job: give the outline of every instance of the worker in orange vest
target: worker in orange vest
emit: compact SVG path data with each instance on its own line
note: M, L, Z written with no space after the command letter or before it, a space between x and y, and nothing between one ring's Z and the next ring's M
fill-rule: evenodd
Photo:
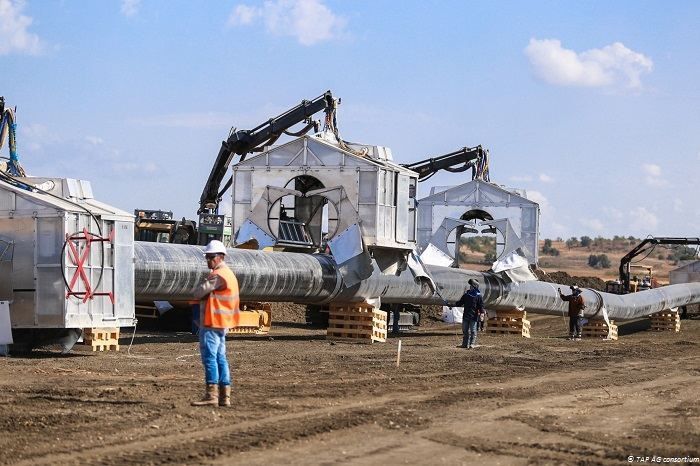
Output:
M231 384L229 367L226 355L225 340L227 329L235 326L239 311L239 288L237 279L231 269L223 262L227 253L226 248L222 242L213 239L206 247L204 253L208 268L212 271L195 291L195 297L200 300L200 351L205 374L206 389L204 397L200 401L192 402L193 406L206 406L211 405L230 406Z

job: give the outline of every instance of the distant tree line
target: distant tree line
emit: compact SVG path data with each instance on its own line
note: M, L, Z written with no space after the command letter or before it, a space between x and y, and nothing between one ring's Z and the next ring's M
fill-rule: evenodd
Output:
M632 246L637 245L641 240L632 236L627 237L615 235L612 239L600 237L592 238L588 236L581 236L580 239L576 237L572 237L566 240L565 244L569 250L579 247L583 248L612 251L617 250L628 250Z
M564 242L568 250L576 248L586 248L590 250L611 252L612 251L622 251L626 252L630 250L635 246L642 242L642 240L633 236L621 236L615 235L612 239L599 236L594 238L585 235L580 237L572 237L564 241L560 238L556 238L558 242ZM663 249L658 249L652 253L655 258L659 260L666 260L676 265L682 261L698 259L699 255L699 248L680 245L673 246L659 246ZM606 254L590 254L588 260L588 266L596 268L607 268L611 267L610 261ZM559 256L559 251L554 247L551 239L545 239L541 251L542 255Z

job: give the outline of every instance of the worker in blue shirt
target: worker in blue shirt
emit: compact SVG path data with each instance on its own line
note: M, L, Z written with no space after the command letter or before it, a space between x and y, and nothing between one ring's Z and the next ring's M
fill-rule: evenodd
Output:
M484 312L483 299L479 290L479 283L475 278L468 281L470 288L455 304L456 307L464 307L462 324L463 330L463 341L459 348L474 348L476 344L477 334L477 328L480 317Z

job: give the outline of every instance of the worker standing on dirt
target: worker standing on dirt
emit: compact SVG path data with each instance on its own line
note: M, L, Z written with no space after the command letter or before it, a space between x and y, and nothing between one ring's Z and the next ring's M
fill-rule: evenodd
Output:
M476 344L477 334L477 328L480 317L484 312L483 299L479 290L479 283L475 278L468 281L470 288L455 304L456 307L463 307L463 316L462 320L463 334L463 341L459 348L474 348Z
M228 266L223 262L227 253L226 248L221 241L213 240L206 247L204 253L208 268L212 271L195 291L195 297L200 300L200 351L205 374L205 394L201 401L192 402L192 406L206 406L211 405L230 406L231 383L229 367L226 355L225 341L227 329L235 326L235 319L239 310L239 288L237 278Z
M581 290L577 285L570 286L572 293L571 295L563 295L559 287L558 290L561 300L568 302L569 330L570 340L580 340L581 338L582 329L581 320L584 315L585 303L581 294Z

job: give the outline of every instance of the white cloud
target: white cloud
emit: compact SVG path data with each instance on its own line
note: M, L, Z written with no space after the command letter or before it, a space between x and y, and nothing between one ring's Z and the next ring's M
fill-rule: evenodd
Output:
M605 228L605 226L601 220L596 218L581 218L580 223L584 226L596 233L601 233Z
M538 204L540 209L540 238L547 238L566 237L571 235L569 228L553 220L558 217L555 213L556 210L547 197L542 192L534 190L528 190L526 194L526 198Z
M141 0L122 0L121 5L121 12L124 16L129 17L135 16L139 12L141 5Z
M528 199L539 204L541 210L545 209L550 207L549 201L541 192L533 190L527 190L527 199Z
M667 182L662 176L661 167L655 164L643 164L642 169L646 174L645 181L647 185L655 187L659 187L666 186Z
M263 22L268 33L276 35L295 37L300 44L308 46L324 41L330 40L341 36L347 23L346 19L335 14L320 0L270 0L264 2L262 7L256 7L240 4L235 7L229 17L227 24L230 26L251 25L260 17Z
M23 53L33 55L39 54L43 48L43 44L37 35L29 32L28 30L34 20L31 17L21 14L25 4L24 0L0 0L0 55L7 55L11 53Z
M544 173L541 173L538 178L539 178L540 181L546 183L550 183L554 181L553 178L548 175Z
M100 145L104 143L104 141L102 138L94 136L86 136L84 139L90 144L95 146Z
M643 164L642 167L645 172L649 175L652 176L657 177L661 175L661 167L657 165L653 164Z
M635 230L650 233L656 229L659 223L659 221L656 215L644 207L640 206L630 210L629 217L631 221L631 227Z
M542 40L531 38L525 52L536 76L551 84L563 86L598 87L610 87L619 86L635 89L641 89L641 74L652 72L653 66L653 61L644 55L631 50L618 41L599 49L593 49L579 53L569 49L563 48L560 41L556 39L546 39Z
M262 16L262 8L251 7L246 5L240 4L235 7L230 16L228 21L228 25L231 26L248 25L258 18Z

